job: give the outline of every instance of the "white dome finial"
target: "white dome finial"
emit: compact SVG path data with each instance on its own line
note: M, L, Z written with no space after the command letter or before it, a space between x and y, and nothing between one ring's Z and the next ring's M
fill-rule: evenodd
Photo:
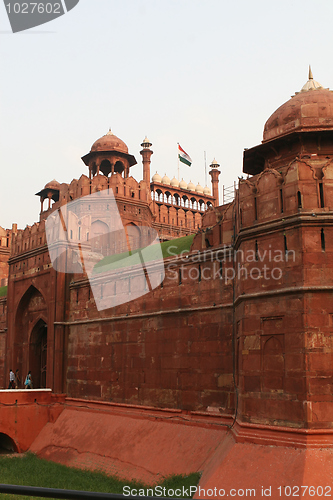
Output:
M300 91L300 93L323 88L321 84L313 79L313 75L310 64L309 66L309 69L308 80L305 85L304 85ZM296 92L296 96L298 93L299 92Z

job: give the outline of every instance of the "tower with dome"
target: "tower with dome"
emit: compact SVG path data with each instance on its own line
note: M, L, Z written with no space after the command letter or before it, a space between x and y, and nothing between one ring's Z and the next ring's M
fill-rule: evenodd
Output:
M301 90L274 112L265 123L262 143L244 151L243 170L248 177L240 180L236 198L231 206L218 208L220 222L208 212L204 217L202 230L205 236L196 235L192 249L200 251L223 244L233 246L235 279L233 285L235 361L237 366L238 408L237 413L239 421L274 426L283 425L302 428L331 428L331 417L333 410L333 398L328 383L333 375L333 368L330 361L333 352L330 345L333 306L332 293L333 265L333 93L314 80L310 69L308 80Z
M94 142L89 153L83 156L82 160L88 168L88 175L82 175L79 180L74 179L70 184L61 184L54 180L48 183L42 190L37 193L41 200L41 212L40 217L42 221L61 204L95 192L96 190L111 189L117 201L118 206L124 225L129 224L135 225L146 224L157 230L161 241L167 240L195 233L201 226L202 217L206 210L219 205L218 189L211 194L211 190L207 187L174 178L170 180L166 173L162 178L157 172L150 178L150 166L152 153L151 144L146 136L141 146L141 151L143 172L142 180L138 181L131 176L130 170L137 162L134 156L129 154L127 145L110 130L105 135ZM212 169L216 171L217 164L211 164Z

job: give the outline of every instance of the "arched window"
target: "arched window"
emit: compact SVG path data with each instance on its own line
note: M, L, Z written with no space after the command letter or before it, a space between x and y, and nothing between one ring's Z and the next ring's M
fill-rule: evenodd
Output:
M123 163L122 162L118 160L115 164L114 167L114 171L115 173L119 173L122 174L124 172L125 168Z
M279 338L272 336L265 342L263 350L263 365L262 388L263 391L280 391L284 389L284 373L285 367L284 350Z
M155 193L156 193L155 196L156 201L161 202L163 202L163 194L161 190L159 189L157 189Z
M111 172L111 164L108 159L104 159L101 163L100 168L99 170L106 176L108 176Z
M325 235L323 227L321 230L321 248L324 253L325 250Z
M101 254L106 255L108 251L109 247L110 239L110 234L108 225L104 222L99 220L95 220L91 225L91 236L92 250Z
M135 224L131 223L124 227L127 235L126 241L127 245L127 250L133 251L134 250L140 248L141 241L141 237L140 228L138 228Z
M301 192L299 191L297 191L297 198L298 208L302 208L302 199Z
M172 198L171 193L167 191L165 194L166 198L166 203L171 204L172 202Z

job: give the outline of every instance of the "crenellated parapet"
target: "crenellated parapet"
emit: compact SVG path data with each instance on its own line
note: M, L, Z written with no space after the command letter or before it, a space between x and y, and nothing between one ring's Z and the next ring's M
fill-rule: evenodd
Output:
M10 267L10 279L19 279L35 275L44 270L52 267L48 253L45 229L45 221L43 220L30 226L28 226L22 230L18 230L13 233L11 252L10 258L8 262Z
M12 258L24 252L31 251L37 249L46 244L45 233L45 221L40 221L42 222L35 223L31 226L26 226L26 228L22 230L17 230L13 235L11 254L11 258Z
M239 201L240 223L243 228L272 219L290 216L294 214L316 213L328 212L333 209L333 168L332 159L320 162L316 159L301 158L297 157L280 169L267 168L259 174L249 178L240 180L239 187Z
M0 226L0 287L6 286L8 281L8 262L10 255L12 244L12 236L15 232L17 228L16 224L13 224L11 229L5 229Z

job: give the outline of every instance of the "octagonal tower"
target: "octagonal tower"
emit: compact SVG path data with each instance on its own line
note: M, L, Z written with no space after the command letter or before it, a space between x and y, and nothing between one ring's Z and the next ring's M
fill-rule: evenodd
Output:
M89 153L82 157L83 162L89 167L89 179L101 173L107 177L116 173L120 173L125 178L129 177L129 168L137 163L135 157L129 154L127 145L120 139L112 133L111 128L108 133L94 142Z
M239 272L235 285L239 374L239 419L244 422L305 428L332 428L333 402L331 381L333 377L331 333L333 310L332 284L333 278L333 93L315 81L310 70L309 79L299 92L274 112L265 124L262 144L244 152L244 172L253 175L239 182L237 234L234 248L243 257L237 261ZM247 258L252 253L253 261Z

